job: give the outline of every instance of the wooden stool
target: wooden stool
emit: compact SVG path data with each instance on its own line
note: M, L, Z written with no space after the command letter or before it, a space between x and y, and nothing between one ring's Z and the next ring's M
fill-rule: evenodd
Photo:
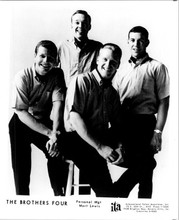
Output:
M69 167L68 176L67 182L66 191L65 195L68 196L72 195L72 188L74 189L73 194L75 195L79 195L79 187L90 187L90 185L88 184L81 184L80 181L80 171L78 167L76 166L72 160L66 160L67 163L69 163ZM90 195L95 195L94 191L91 189Z

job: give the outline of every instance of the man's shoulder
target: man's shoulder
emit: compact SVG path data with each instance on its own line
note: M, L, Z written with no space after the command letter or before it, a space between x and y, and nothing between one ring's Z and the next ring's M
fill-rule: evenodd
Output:
M76 76L76 80L81 81L85 81L83 80L89 79L89 73L87 72L85 73L79 74Z
M94 79L93 73L91 72L85 72L87 73L80 74L76 76L76 81L77 79L78 84L83 85L81 84L89 85L87 86L91 85Z
M103 46L102 45L102 43L98 41L91 39L89 39L88 42L88 44L99 47Z
M156 59L149 57L148 63L149 61L152 70L157 70L155 71L160 70L162 70L166 72L167 70L168 72L168 70L165 64L162 62Z
M149 57L149 62L150 62L156 65L165 65L160 61L151 57Z
M23 88L28 87L30 84L31 86L31 83L33 79L34 75L33 73L33 69L32 67L29 67L22 69L18 71L15 75L13 79L13 84L17 86L18 87L22 87L23 85Z
M67 40L60 41L57 46L58 49L67 48L71 47L71 46L75 45L74 40L72 39L65 39ZM88 39L87 41L87 45L92 48L96 48L99 49L102 45L102 43L98 41L92 39Z
M15 78L27 78L32 77L34 73L32 65L31 67L27 67L23 69L19 70L15 76Z
M52 69L50 73L51 74L51 78L54 80L56 80L60 82L61 82L62 86L64 84L65 86L64 75L62 69L58 67L56 67Z
M63 47L69 46L69 45L73 44L73 43L72 39L64 39L66 40L59 41L57 45L58 50L59 49Z
M50 72L51 72L52 75L57 76L63 74L63 72L61 68L59 67L56 67L52 68Z

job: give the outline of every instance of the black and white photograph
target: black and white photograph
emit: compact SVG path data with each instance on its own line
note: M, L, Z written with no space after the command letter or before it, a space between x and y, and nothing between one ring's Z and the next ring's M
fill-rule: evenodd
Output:
M178 220L178 214L178 1L134 1L0 1L1 51L0 55L1 69L1 106L0 116L1 120L0 189L0 219L77 219L160 220Z

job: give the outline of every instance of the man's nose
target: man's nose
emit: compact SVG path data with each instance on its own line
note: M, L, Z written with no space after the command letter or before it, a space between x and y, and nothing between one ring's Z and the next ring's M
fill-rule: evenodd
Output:
M113 65L112 64L110 60L107 60L106 63L106 67L109 68Z
M42 60L47 63L50 62L50 57L47 56Z
M82 23L80 21L78 24L78 27L82 27Z
M83 22L80 22L78 26L81 28L85 28L86 26L87 25Z
M140 42L136 40L135 42L134 40L134 45L137 46L139 46Z

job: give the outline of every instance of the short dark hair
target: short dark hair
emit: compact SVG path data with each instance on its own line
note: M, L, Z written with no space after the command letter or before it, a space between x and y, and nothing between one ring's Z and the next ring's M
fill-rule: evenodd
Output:
M122 52L121 48L117 45L112 43L107 43L103 45L102 46L100 50L104 48L107 48L113 51L114 55L114 56L119 58L119 62L122 56Z
M146 28L145 28L141 26L136 26L134 27L130 30L128 34L128 39L131 32L137 33L141 33L147 40L149 38L149 34Z
M89 22L90 25L91 23L91 16L84 10L78 10L76 11L75 11L71 17L71 21L72 23L72 19L74 15L78 14L82 14L86 17Z
M56 46L52 41L48 40L43 40L41 41L36 45L35 50L35 54L37 54L39 46L40 47L41 46L47 49L48 49L52 56L56 59L57 57L57 47Z

